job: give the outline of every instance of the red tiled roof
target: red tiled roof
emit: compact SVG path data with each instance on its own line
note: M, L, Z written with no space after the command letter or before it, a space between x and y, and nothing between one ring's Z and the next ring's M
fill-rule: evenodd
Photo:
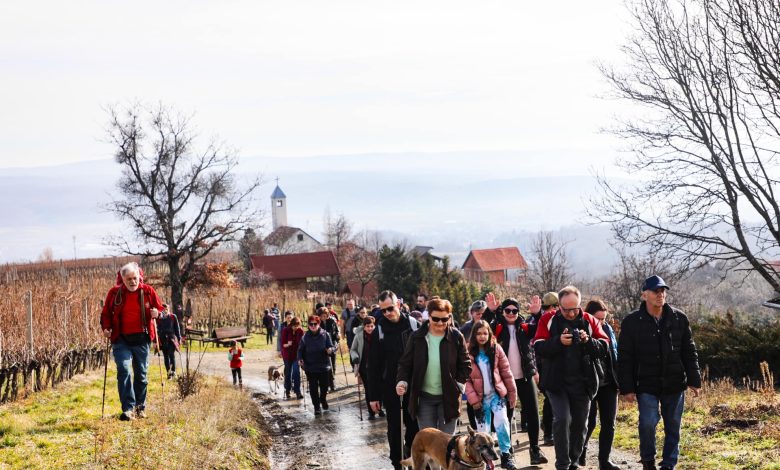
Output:
M485 272L502 270L507 269L527 269L528 265L517 247L471 250L464 263L462 268L466 269L470 258L474 260L480 269Z
M264 256L254 255L250 257L253 269L267 273L277 280L303 279L310 277L319 277L339 275L339 268L336 259L331 251Z

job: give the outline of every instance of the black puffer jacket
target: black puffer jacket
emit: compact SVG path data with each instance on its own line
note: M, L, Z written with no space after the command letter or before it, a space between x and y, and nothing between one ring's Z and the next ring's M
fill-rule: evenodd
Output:
M642 302L638 310L634 311L623 320L618 343L618 380L621 393L649 393L655 395L678 393L685 390L686 386L701 387L701 379L696 348L687 317L683 312L668 305L664 304L661 320L657 323L647 310L645 302Z
M537 371L530 344L532 338L527 331L528 327L521 315L518 315L515 323L516 327L516 342L520 353L523 378L528 379L534 376ZM510 334L507 321L504 316L501 314L496 316L491 328L496 336L497 341L505 352L508 358L510 353ZM504 301L498 311L503 313L503 309L512 304L519 309L519 302L511 298Z
M398 362L402 355L409 337L413 331L408 315L401 314L398 323L393 323L383 316L377 321L377 326L371 336L371 347L366 358L368 371L366 387L366 395L369 401L378 401L382 399L384 394L394 394L397 379Z

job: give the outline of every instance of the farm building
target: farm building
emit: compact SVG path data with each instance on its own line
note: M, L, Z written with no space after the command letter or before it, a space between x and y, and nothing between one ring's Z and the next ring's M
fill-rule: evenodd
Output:
M261 272L267 274L276 282L279 287L294 290L321 290L317 287L322 284L332 283L340 273L337 261L332 251L319 251L319 252L272 255L254 255L250 256L253 271Z
M501 248L471 250L462 266L465 278L470 281L479 282L489 281L497 285L516 284L524 278L528 265L517 247Z

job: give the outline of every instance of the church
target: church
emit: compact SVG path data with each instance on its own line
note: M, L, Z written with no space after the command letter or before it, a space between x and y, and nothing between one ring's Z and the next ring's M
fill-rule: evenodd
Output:
M265 255L277 255L315 252L328 250L327 248L314 238L303 230L297 227L292 227L287 225L287 197L278 184L277 178L277 184L271 196L272 231L263 241L265 249Z

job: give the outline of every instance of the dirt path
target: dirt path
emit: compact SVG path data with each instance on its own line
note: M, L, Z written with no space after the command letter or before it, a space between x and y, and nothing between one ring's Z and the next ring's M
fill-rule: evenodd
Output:
M282 364L282 360L276 358L275 352L251 350L245 352L244 366L242 371L244 387L252 393L269 425L273 440L270 458L273 470L334 469L391 469L386 438L386 423L382 417L368 422L365 407L363 411L364 420L360 422L357 401L357 389L354 378L350 373L348 387L343 372L338 364L339 372L336 378L336 392L327 394L331 410L320 417L314 417L311 403L307 392L304 400L284 400L283 395L283 382L279 380L278 389L267 381L268 366ZM554 449L550 447L541 447L551 463L540 466L531 466L529 461L527 433L513 434L516 466L523 469L554 469ZM200 369L205 373L232 381L225 348L205 353ZM613 449L613 461L625 469L640 469L641 465L636 463L638 457ZM597 469L597 441L592 439L589 448L588 469ZM464 408L461 422L468 423ZM465 431L465 426L459 426L458 431ZM496 461L497 470L500 464Z

